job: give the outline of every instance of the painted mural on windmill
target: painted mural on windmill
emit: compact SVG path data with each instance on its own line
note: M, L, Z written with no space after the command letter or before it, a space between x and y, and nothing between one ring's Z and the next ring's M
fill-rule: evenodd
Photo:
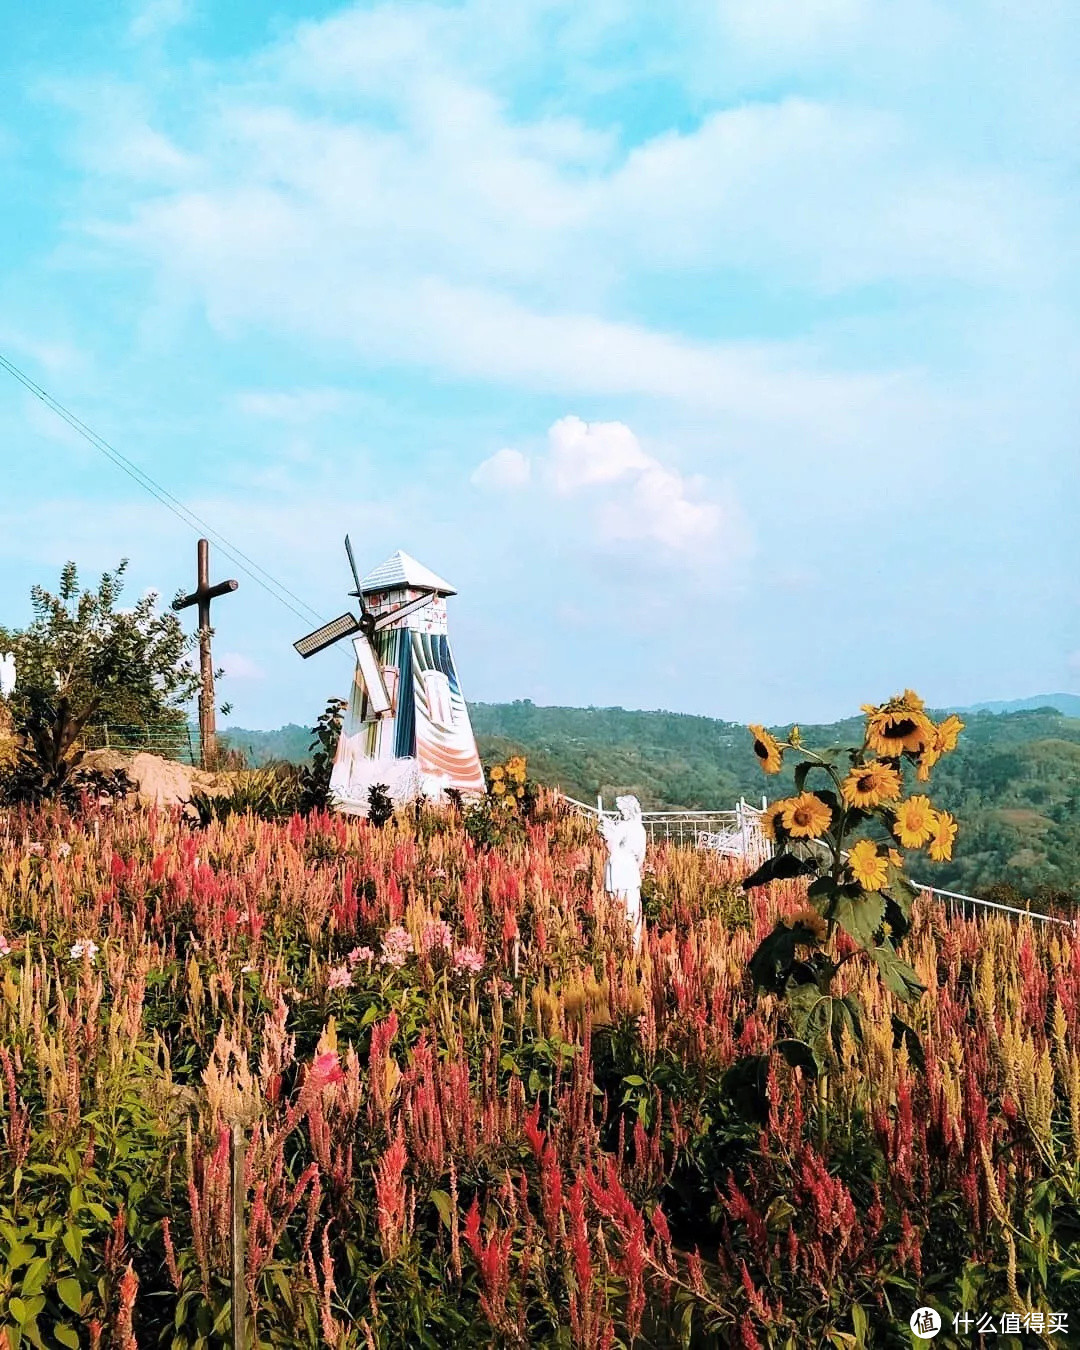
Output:
M346 545L362 618L343 616L295 646L306 657L341 636L352 636L356 666L329 787L337 809L354 814L367 814L369 788L384 783L397 804L423 796L438 800L449 787L468 795L484 793L485 784L476 744L448 638L446 600L456 589L408 554L400 550L360 580L347 539Z

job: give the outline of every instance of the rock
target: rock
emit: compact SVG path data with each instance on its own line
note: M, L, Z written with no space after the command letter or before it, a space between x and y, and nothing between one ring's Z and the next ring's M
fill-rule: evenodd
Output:
M228 791L231 785L228 775L216 775L185 764L165 759L147 752L140 752L130 757L115 749L90 750L84 755L80 768L110 772L121 768L135 784L140 800L160 806L185 805L196 791L212 795Z

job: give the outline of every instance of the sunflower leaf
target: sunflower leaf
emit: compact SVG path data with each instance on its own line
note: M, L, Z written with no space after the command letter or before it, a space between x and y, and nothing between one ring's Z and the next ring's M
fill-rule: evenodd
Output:
M862 891L856 898L842 892L837 898L833 912L834 919L852 940L865 949L873 948L875 936L881 925L885 912L885 901L879 893Z
M795 960L795 951L798 938L794 930L778 922L771 933L764 938L750 959L748 969L756 987L779 993L784 989L786 979Z
M828 1019L828 1009L820 1010L820 1004L828 1001L816 984L801 984L793 986L789 982L786 992L786 999L789 1016L799 1038L812 1043L811 1031L821 1029L822 1018Z
M721 1090L732 1102L739 1115L746 1119L762 1123L767 1119L769 1103L767 1092L767 1081L769 1057L764 1055L751 1055L738 1060L726 1071L721 1082Z
M816 864L811 860L798 858L793 853L782 852L767 860L754 872L743 880L742 888L747 891L774 881L788 879L816 872Z
M903 1001L913 1003L925 992L926 988L919 979L915 971L899 957L890 942L874 946L869 950L877 965L887 987Z
M811 1079L817 1079L819 1067L812 1048L807 1042L796 1038L786 1038L776 1042L773 1048L780 1053L791 1067L802 1069Z
M887 892L882 892L885 898L885 921L889 927L891 936L898 940L906 936L911 927L909 914L909 910L899 903Z

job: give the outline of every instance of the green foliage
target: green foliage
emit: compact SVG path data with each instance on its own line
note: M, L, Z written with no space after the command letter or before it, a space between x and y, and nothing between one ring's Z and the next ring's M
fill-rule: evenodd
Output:
M17 721L42 708L67 700L71 716L83 724L90 718L118 726L146 725L156 729L186 728L184 706L197 691L197 675L185 659L192 645L174 612L157 612L158 596L149 592L127 611L118 609L127 563L124 559L114 571L103 574L96 590L82 588L74 562L63 567L56 595L35 584L31 592L33 619L27 628L15 631L0 628L0 649L15 653L18 685L11 704Z
M368 820L377 828L382 828L394 817L394 805L389 793L388 784L372 784L368 791Z
M311 733L310 749L311 753L311 764L302 766L300 775L301 793L300 806L303 811L325 810L330 803L330 783L335 755L341 732L346 704L344 700L331 696Z
M232 816L250 813L264 820L284 820L300 808L303 790L299 771L296 766L285 764L269 764L258 769L233 773L230 789L224 792L194 791L190 803L197 813L201 825L206 826L212 821L223 821Z
M0 649L14 652L18 685L9 705L20 752L4 791L8 801L41 801L69 791L81 757L80 737L91 722L107 721L121 727L136 724L178 733L187 726L183 706L196 690L197 676L184 659L191 645L174 613L157 613L157 596L148 593L126 612L117 608L127 564L124 559L113 573L104 573L96 590L82 589L74 562L64 565L57 595L35 585L31 592L33 619L25 630L0 629Z

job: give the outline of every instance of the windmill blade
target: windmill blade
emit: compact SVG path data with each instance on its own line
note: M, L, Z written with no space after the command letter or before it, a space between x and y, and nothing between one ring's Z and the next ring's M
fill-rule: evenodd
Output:
M365 633L353 638L353 645L359 669L364 682L372 712L378 719L392 714L392 702L383 676L381 664L372 643Z
M346 613L311 633L293 644L298 653L305 659L331 645L339 640L360 630L362 626L351 613Z
M400 605L380 616L374 623L374 631L379 632L389 627L398 620L407 616L425 607L437 593L434 591L428 591L413 601Z
M354 580L355 590L352 595L359 600L362 614L365 608L361 588L361 583L351 544L350 538L347 534L345 537L345 546L350 566Z

